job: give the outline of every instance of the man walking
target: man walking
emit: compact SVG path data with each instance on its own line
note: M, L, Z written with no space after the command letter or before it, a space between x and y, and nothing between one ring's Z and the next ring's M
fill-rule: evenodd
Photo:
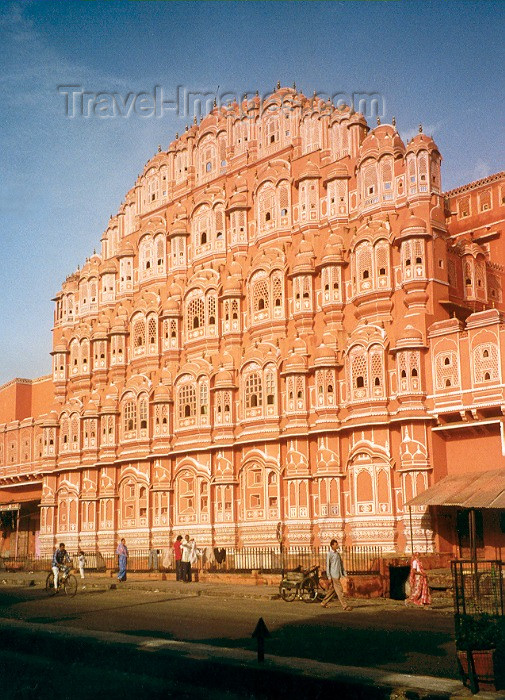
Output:
M183 581L182 570L182 550L181 546L182 536L178 535L175 542L173 547L174 549L175 569L176 573L176 581Z
M337 596L344 610L349 612L353 608L347 604L344 597L342 585L340 581L341 577L346 577L344 566L338 548L338 543L336 539L332 539L330 543L330 549L327 558L327 575L330 581L328 592L320 605L325 608L332 599Z

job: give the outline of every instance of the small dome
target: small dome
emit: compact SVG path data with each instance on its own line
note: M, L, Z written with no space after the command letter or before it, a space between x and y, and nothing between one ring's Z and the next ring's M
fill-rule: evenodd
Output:
M100 323L95 326L95 327L93 331L93 339L105 339L107 336L109 328L107 323Z
M231 261L228 267L229 274L235 276L242 277L242 269L239 263L235 260L234 260L232 261Z
M215 376L214 388L218 389L221 388L233 388L234 384L233 383L233 378L232 373L228 370L221 368Z
M325 181L329 181L340 178L350 178L347 167L343 163L339 163L332 167L326 176Z
M386 152L392 153L399 152L403 153L405 150L405 146L395 127L391 125L383 124L370 131L363 141L360 148L360 160L363 160L365 157L376 156Z
M302 238L299 245L298 252L300 254L313 254L313 247L310 241L309 241L304 238Z
M422 219L413 215L411 215L406 221L401 230L401 234L412 229L419 229L427 231L426 222Z
M100 268L100 275L109 274L115 274L116 270L116 268L112 260L107 260L109 261L104 261Z
M123 240L120 245L119 250L116 257L127 257L134 256L134 248L131 242L127 240Z
M310 160L306 164L300 175L297 179L298 182L308 178L312 179L321 177L320 172L317 166Z
M237 191L247 190L247 181L245 177L239 174L235 177L234 182L234 186Z
M113 334L124 333L126 330L127 322L126 324L126 319L121 318L117 318L113 320L112 326L110 331L112 335Z
M248 206L247 193L245 192L241 192L235 191L231 196L229 202L228 209L244 208Z
M321 365L336 364L336 354L334 350L323 342L316 350L314 356L314 364Z
M325 246L321 262L325 264L334 263L339 263L344 261L343 254L343 242L341 238L334 233L331 233Z
M172 393L171 388L160 382L155 388L154 393L153 399L155 403L168 402L172 400Z
M400 332L398 336L395 349L419 347L423 347L423 335L421 331L410 324L407 324Z
M292 352L289 356L284 362L284 372L304 372L306 369L306 359L301 356L295 352Z
M163 306L163 310L164 314L173 315L179 315L180 312L179 307L179 302L175 298L171 297L164 302Z
M425 134L419 131L412 139L408 144L406 151L407 153L412 152L416 153L421 150L436 151L438 152L438 148L432 137Z
M117 408L117 397L116 397L109 395L102 404L101 413L115 412Z
M223 292L236 292L241 293L242 289L242 284L241 279L234 276L229 275L225 281L223 285Z
M98 415L98 410L99 406L97 401L93 400L89 400L86 404L84 408L83 415L87 417L94 417Z

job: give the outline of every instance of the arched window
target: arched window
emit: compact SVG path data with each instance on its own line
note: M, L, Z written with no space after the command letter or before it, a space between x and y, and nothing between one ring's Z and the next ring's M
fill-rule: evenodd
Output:
M186 419L194 419L197 414L197 406L196 383L194 379L191 375L184 375L180 380L178 391L178 411L179 421Z
M135 396L131 393L125 395L123 401L122 410L123 418L122 422L123 428L123 435L125 439L137 437L137 404Z
M203 327L205 323L205 312L204 303L201 298L192 298L188 305L187 322L188 330L195 330Z
M478 344L473 350L474 380L476 384L493 381L498 382L500 374L497 345L494 343Z
M271 231L275 228L275 190L273 184L269 182L267 182L259 188L257 195L258 219L258 232L260 236Z
M261 407L263 402L262 380L260 371L255 371L248 374L245 379L245 391L244 396L246 409L252 408Z
M137 317L133 324L133 340L134 354L137 355L145 353L145 330L146 332L145 320L141 317Z
M139 424L141 437L145 437L147 435L148 425L148 401L147 397L143 396L139 399Z

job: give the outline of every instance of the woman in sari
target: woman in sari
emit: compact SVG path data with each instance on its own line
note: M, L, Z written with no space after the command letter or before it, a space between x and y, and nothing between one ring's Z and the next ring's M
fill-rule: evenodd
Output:
M405 604L412 603L419 606L426 606L431 604L431 597L426 573L423 566L418 551L413 556L411 563L411 567L409 580L411 593L409 598L405 600Z
M118 556L118 564L119 568L118 579L120 581L126 581L127 575L126 576L128 554L128 550L126 546L126 541L123 537L117 547L116 553Z

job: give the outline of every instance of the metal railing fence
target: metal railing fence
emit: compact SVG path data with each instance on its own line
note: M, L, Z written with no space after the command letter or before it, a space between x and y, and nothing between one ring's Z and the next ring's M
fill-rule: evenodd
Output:
M453 560L451 565L454 587L454 594L455 612L457 616L464 615L478 615L484 613L497 616L504 616L505 597L502 562L498 560Z
M306 570L319 564L321 571L326 569L327 546L319 547L298 546L280 547L228 547L224 548L204 547L199 549L199 557L193 568L200 571L235 573L249 573L253 571L276 574L299 567ZM379 574L382 551L380 547L372 546L353 546L339 548L348 575L366 575ZM132 572L147 572L152 571L175 572L175 565L172 547L163 549L129 550L128 563L128 570ZM27 571L50 570L52 556L42 556L28 555L26 556L0 558L0 569ZM85 552L86 561L85 570L103 572L117 569L117 555L113 552ZM69 552L73 558L73 563L77 568L77 553Z

